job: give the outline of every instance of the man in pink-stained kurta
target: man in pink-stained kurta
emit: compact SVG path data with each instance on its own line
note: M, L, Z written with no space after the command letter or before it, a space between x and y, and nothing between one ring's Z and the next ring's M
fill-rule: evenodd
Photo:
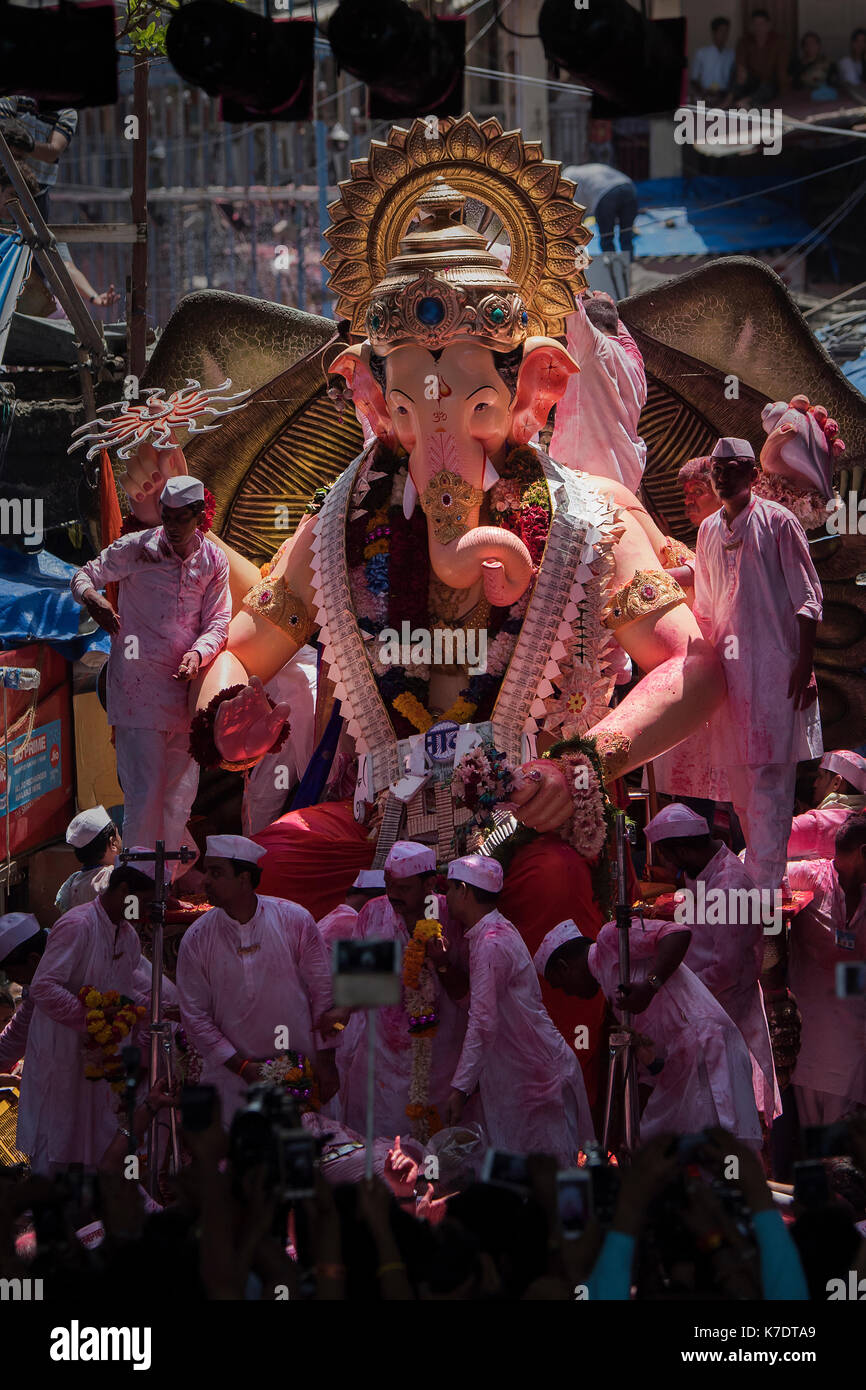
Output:
M654 1086L641 1117L640 1131L642 1142L660 1133L692 1133L718 1124L755 1148L761 1147L762 1133L753 1091L751 1059L741 1032L704 985L682 961L689 944L690 932L676 923L633 918L630 934L631 983L628 1002L637 1032L650 1040L655 1056L647 1061L640 1050L640 1082ZM617 926L612 921L603 927L594 944L582 937L575 923L569 922L552 929L534 957L537 970L555 986L587 998L600 986L618 1016L626 1005L621 992Z
M550 448L551 456L567 467L579 469L622 483L632 492L637 492L646 462L646 446L638 431L639 418L648 395L642 353L618 316L613 300L603 293L577 299L576 311L567 318L567 349L581 369L572 376L556 409L556 422Z
M231 614L227 558L219 547L196 529L204 509L203 487L196 479L182 477L170 479L161 496L162 526L123 536L76 572L71 582L73 596L112 637L107 680L107 715L115 731L118 776L124 793L124 841L153 847L158 839L165 839L167 850L178 851L198 785L198 763L189 755L189 683L208 665L225 645ZM118 614L98 590L115 581L119 585Z
M204 866L207 898L216 904L185 932L179 951L176 978L183 1028L203 1060L201 1083L215 1085L220 1097L223 1123L228 1125L244 1101L249 1086L261 1079L260 1064L284 1052L298 1052L309 1058L325 1101L337 1087L333 1056L334 1038L321 1036L316 1027L332 1006L332 982L326 950L311 914L295 903L256 894L259 860L266 851L243 836L208 836Z
M763 964L765 933L779 934L783 930L781 904L762 898L738 857L721 842L710 837L706 820L681 803L671 803L647 824L645 834L664 860L684 874L685 890L678 908L678 923L688 927L693 937L683 960L738 1026L749 1049L752 1065L754 1094L758 1111L768 1127L782 1110L760 980Z
M778 888L784 872L793 811L796 763L822 753L821 726L812 661L816 628L822 614L822 591L801 525L785 507L752 494L752 483L757 475L753 451L746 440L721 439L713 452L713 487L723 506L700 525L696 552L694 612L703 633L719 655L726 676L727 700L715 711L710 727L713 760L726 768L733 803L746 837L746 868L758 888Z
M866 808L866 759L851 750L835 750L822 758L814 789L814 808L794 817L788 844L788 860L830 858L834 855L836 832L852 813Z
M449 864L447 898L450 914L462 923L469 948L470 1004L465 1040L453 1079L446 1124L458 1125L466 1100L478 1089L481 1107L480 1119L491 1146L521 1153L554 1154L562 1168L576 1165L579 1148L596 1137L580 1064L543 1006L537 973L526 945L515 927L496 909L494 899L500 893L503 878L501 866L491 858L472 854Z
M839 998L836 992L836 966L866 960L866 815L853 815L837 836L835 858L789 863L788 876L792 888L812 891L813 900L792 919L788 944L788 984L796 999L802 1019L801 1044L793 1079L801 1125L830 1125L855 1106L866 1104L866 1001L862 998Z
M72 909L55 923L29 989L34 1008L29 1029L20 1097L16 1145L30 1156L32 1171L49 1175L72 1163L95 1165L115 1135L119 1121L115 1094L106 1081L86 1078L86 1011L77 994L85 984L102 992L113 989L141 1003L135 977L141 954L139 935L124 915L131 895L137 898L140 921L153 894L153 878L128 866L115 869L105 891L95 901Z
M430 1076L427 1100L443 1121L452 1078L461 1053L468 1012L468 950L459 925L449 916L444 895L434 894L436 859L433 849L410 841L397 841L385 862L386 896L374 898L359 911L353 939L396 939L404 950L417 921L425 916L425 905L430 905L443 929L446 945L437 955L429 946L426 968L436 973L434 1007L439 1017L438 1030L432 1039ZM405 1004L376 1009L374 1134L387 1138L410 1133L409 1088L412 1072L412 1040ZM347 1125L363 1134L366 1129L367 1045L368 1011L358 1010L350 1020L351 1035L339 1051L341 1115Z

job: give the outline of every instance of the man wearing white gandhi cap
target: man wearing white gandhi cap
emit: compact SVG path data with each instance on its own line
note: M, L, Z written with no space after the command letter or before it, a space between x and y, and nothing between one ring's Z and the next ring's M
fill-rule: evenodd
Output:
M112 638L107 681L107 715L114 728L118 777L124 792L124 839L153 849L158 838L165 841L167 851L179 851L198 784L198 765L189 754L189 685L213 660L225 644L231 613L227 560L222 550L199 529L204 513L204 490L199 480L184 476L168 479L159 496L162 525L123 536L76 572L70 585L74 597ZM117 611L100 591L112 583L118 586Z
M781 1112L781 1100L776 1080L772 1046L760 982L766 931L782 931L781 898L776 902L770 889L761 894L740 859L720 840L710 836L706 820L681 803L672 803L659 812L645 827L646 839L656 847L660 858L684 878L675 920L689 927L693 935L684 961L741 1030L752 1060L753 1086L757 1108L768 1127Z
M221 1098L223 1122L228 1125L245 1098L248 1087L261 1078L261 1064L283 1052L298 1052L310 1059L324 1103L336 1092L338 1081L333 1053L335 1039L324 1035L333 1001L330 971L325 948L312 915L296 903L256 894L265 849L244 836L225 834L208 836L203 864L207 897L215 905L187 930L180 945L176 977L183 1027L203 1059L202 1084L215 1084Z
M396 939L404 950L419 920L432 915L442 924L445 941L427 941L424 970L439 1024L432 1042L427 1104L443 1116L452 1078L460 1053L466 1026L468 982L468 951L458 924L449 917L444 896L435 893L436 854L432 848L416 841L398 841L391 847L384 864L385 895L373 898L359 912L352 939ZM377 1010L374 1116L375 1134L385 1138L409 1131L410 1082L413 1074L413 1047L404 1003ZM363 1133L366 1120L367 1049L367 1013L355 1013L338 1053L341 1081L342 1114L347 1125Z
M618 927L614 921L604 925L595 942L583 936L573 919L560 923L546 935L534 957L535 968L553 987L578 998L594 998L600 986L615 1012L627 1009L637 1016L636 1027L654 1048L655 1057L646 1063L641 1052L639 1080L654 1084L641 1118L641 1140L663 1133L691 1133L718 1124L757 1149L761 1144L761 1128L755 1103L749 1052L738 1028L692 971L682 963L692 933L676 923L633 918L629 933L632 981L626 998L620 984Z
M492 858L476 854L449 863L447 899L449 914L463 925L469 949L470 1003L466 1036L453 1080L445 1124L459 1125L467 1099L478 1089L482 1111L480 1118L492 1146L523 1153L541 1152L555 1155L563 1168L575 1164L581 1145L595 1135L581 1070L575 1054L553 1023L542 1002L538 978L528 950L519 932L495 907L503 882L502 866Z
M794 817L788 844L788 860L833 858L836 832L851 813L866 808L866 759L856 752L841 749L825 754L822 758L813 791L813 809Z
M103 806L99 806L79 812L69 823L65 837L82 867L69 876L61 886L55 898L55 905L62 913L84 902L91 901L107 886L114 860L121 847L121 837L110 815Z
M143 1005L148 982L136 974L141 961L141 945L135 926L147 919L147 909L154 892L154 866L118 863L112 870L107 885L97 898L69 909L53 926L29 988L34 1007L29 1029L18 1116L16 1146L29 1155L33 1172L49 1174L71 1163L96 1164L116 1134L118 1120L111 1088L101 1082L96 1084L85 1077L83 1043L86 1010L78 996L83 985L101 992L115 990ZM130 918L131 898L137 903L137 917Z

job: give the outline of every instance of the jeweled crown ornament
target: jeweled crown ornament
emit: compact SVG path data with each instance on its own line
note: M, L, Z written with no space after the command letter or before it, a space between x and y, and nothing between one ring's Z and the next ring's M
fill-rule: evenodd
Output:
M460 340L470 340L496 351L510 351L527 337L529 316L518 286L509 278L497 257L487 250L485 238L462 222L465 196L439 177L417 201L422 221L401 239L399 253L388 262L384 279L375 287L366 317L367 334L376 353L382 357L407 342L435 350Z
M324 235L330 246L323 259L335 301L335 315L348 318L354 341L371 338L377 353L386 353L404 341L443 346L454 339L485 342L501 352L529 337L563 335L577 295L586 288L584 248L589 241L574 183L562 177L559 161L545 159L541 145L489 118L480 122L467 112L458 120L441 117L434 132L420 117L407 128L392 126L385 141L371 141L369 156L351 162L351 177L339 184L339 199L329 207L331 223ZM494 216L500 229L496 237L509 247L508 273L488 251L483 236L471 230L480 207ZM419 205L431 216L409 231ZM461 221L458 216L462 199L470 200Z

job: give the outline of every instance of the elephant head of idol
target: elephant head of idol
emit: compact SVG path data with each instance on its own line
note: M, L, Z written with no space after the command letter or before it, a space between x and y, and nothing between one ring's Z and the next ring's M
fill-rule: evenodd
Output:
M409 478L403 497L407 518L419 503L426 517L431 567L438 578L452 588L465 589L482 580L486 597L495 605L513 604L528 587L533 572L530 554L519 538L501 528L480 524L485 494L498 479L497 469L512 446L526 444L544 425L578 366L558 341L547 337L527 337L528 314L517 285L512 282L481 236L462 222L463 195L438 179L418 201L421 220L401 239L399 254L387 263L385 276L373 290L366 316L367 340L343 350L330 365L330 371L346 378L360 422L388 446L401 446L409 455Z

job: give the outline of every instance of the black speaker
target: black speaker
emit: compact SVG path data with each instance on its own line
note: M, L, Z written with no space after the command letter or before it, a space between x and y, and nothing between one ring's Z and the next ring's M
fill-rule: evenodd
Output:
M574 0L544 0L539 16L539 30L547 59L568 71L578 81L593 89L593 116L642 115L674 111L680 104L686 55L686 23L685 19L647 20L625 0L590 0L586 9L575 9Z
M173 67L186 81L221 99L221 119L231 122L265 120L308 121L312 113L315 26L310 20L270 19L246 12L241 6L224 0L195 0L175 11L166 31L166 50Z

